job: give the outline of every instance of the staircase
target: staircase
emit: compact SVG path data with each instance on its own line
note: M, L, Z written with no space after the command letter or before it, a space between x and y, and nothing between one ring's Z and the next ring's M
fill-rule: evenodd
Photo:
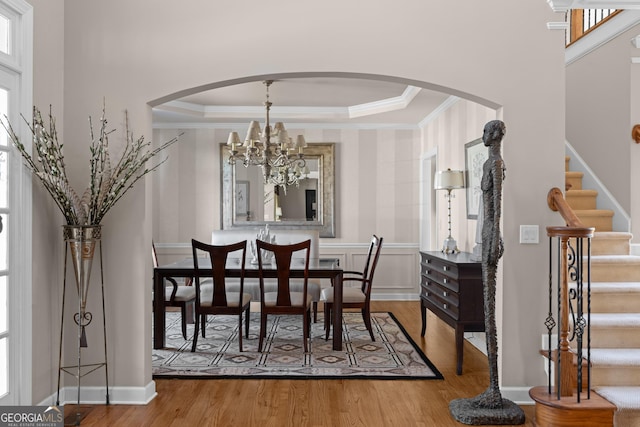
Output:
M591 246L591 362L591 388L617 406L614 418L614 426L619 427L640 426L640 257L630 255L631 233L612 231L613 211L597 209L597 191L582 188L582 173L569 171L570 158L566 157L565 163L566 185L565 199L585 226L595 228L595 234Z

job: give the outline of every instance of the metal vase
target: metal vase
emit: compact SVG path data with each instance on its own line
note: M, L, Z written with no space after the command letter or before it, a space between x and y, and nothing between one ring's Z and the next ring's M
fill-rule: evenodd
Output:
M79 302L78 307L78 311L74 316L75 323L81 328L80 347L87 347L85 327L91 323L92 318L92 314L86 310L88 293L91 277L92 266L96 247L101 239L101 225L76 226L70 225L66 225L63 229L65 241L68 243L75 276Z

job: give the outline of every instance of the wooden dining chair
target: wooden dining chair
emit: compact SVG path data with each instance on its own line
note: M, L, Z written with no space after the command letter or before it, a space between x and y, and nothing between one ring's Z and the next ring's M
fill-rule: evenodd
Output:
M187 340L187 324L192 316L193 316L196 297L196 289L193 287L190 278L185 280L184 284L179 284L177 280L168 276L165 280L170 283L165 286L164 305L167 306L180 308L181 312L181 321L182 333L185 340ZM158 267L158 263L157 254L154 243L152 241L152 254L153 266L154 268Z
M250 310L251 294L244 292L244 278L246 254L246 240L236 243L217 246L208 244L192 239L192 247L195 278L196 295L195 312L196 317L192 349L194 353L196 349L200 322L202 322L203 334L207 315L238 315L238 329L239 351L243 352L242 337L242 317L245 313L245 335L248 339L250 316ZM235 252L241 252L238 262L241 269L239 287L238 291L229 291L226 286L225 268L230 254ZM198 255L203 252L208 256L212 272L208 274L202 271L210 266L201 265L202 260ZM206 278L212 278L212 284L204 286L202 282Z
M363 271L344 271L343 282L343 298L342 307L349 309L357 308L361 309L363 320L372 340L375 341L374 335L372 330L370 310L370 300L374 274L376 269L382 246L383 238L373 235L369 246L367 258L364 266ZM330 331L334 291L333 287L323 289L320 300L324 303L324 315L325 339L328 340ZM355 283L359 286L348 285Z
M258 256L259 277L261 297L261 315L259 345L259 351L262 352L263 339L266 335L267 318L268 314L281 315L303 315L303 345L305 353L309 351L308 342L310 334L312 299L308 292L309 259L311 240L307 240L297 243L286 245L271 244L260 240L256 240L256 245ZM277 289L273 292L265 292L265 260L263 250L272 253L277 273ZM305 251L304 258L294 258L293 262L304 263L304 272L301 292L291 290L291 266L293 254L300 251Z

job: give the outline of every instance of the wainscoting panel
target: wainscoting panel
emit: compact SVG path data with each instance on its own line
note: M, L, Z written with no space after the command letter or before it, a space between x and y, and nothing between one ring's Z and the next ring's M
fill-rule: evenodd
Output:
M417 244L397 244L384 242L377 269L375 274L372 295L372 299L379 300L419 300L419 250ZM327 258L331 257L340 259L342 267L346 270L362 271L368 251L368 244L350 244L332 243L324 244L320 242L320 255Z

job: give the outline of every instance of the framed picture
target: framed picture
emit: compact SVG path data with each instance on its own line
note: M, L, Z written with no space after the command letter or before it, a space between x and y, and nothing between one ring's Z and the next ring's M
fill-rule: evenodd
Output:
M465 144L465 157L466 179L466 191L467 219L477 219L480 200L482 194L481 185L483 170L483 164L488 158L488 148L484 146L482 139L480 138Z
M235 211L237 215L242 217L246 216L249 209L249 181L238 180L236 181L235 204Z

